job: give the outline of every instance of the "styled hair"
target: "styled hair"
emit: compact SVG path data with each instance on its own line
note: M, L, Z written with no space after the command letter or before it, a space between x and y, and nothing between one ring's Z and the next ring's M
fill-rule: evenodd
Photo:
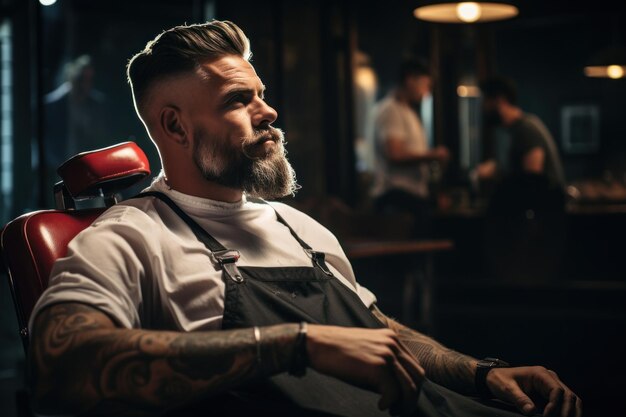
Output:
M197 70L203 61L229 55L238 55L247 61L251 58L250 44L249 40L241 29L232 22L214 20L203 24L183 25L174 27L163 32L154 39L148 42L145 48L130 59L127 68L127 75L136 109L139 113L144 106L152 86L157 82L170 77Z
M403 85L408 76L431 76L431 72L429 66L425 60L417 58L410 58L402 61L398 70L397 79L398 85Z
M495 98L502 97L507 100L510 104L517 105L517 89L514 81L509 78L500 76L494 76L496 77L489 78L480 83L480 88L483 96L487 98Z

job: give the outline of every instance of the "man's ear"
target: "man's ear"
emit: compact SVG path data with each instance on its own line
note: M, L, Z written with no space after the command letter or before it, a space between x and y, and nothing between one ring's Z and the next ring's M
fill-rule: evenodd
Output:
M169 105L162 108L159 115L159 122L162 130L168 139L186 147L189 145L189 140L188 133L182 120L181 119L180 109L175 106Z

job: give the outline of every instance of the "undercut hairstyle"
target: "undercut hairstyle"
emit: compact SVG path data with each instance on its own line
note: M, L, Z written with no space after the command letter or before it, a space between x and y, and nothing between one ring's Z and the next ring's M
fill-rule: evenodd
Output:
M410 58L402 61L398 70L397 79L398 85L403 85L406 79L411 76L431 76L431 72L428 64L425 60L417 58Z
M511 104L516 105L517 103L517 89L513 80L509 78L500 76L494 76L496 77L489 78L480 83L480 87L483 97L488 98L495 98L502 97Z
M174 27L163 32L154 39L148 42L145 48L131 58L127 66L127 75L136 109L141 116L152 87L157 82L175 76L197 70L204 61L230 55L237 55L249 62L251 55L249 40L241 29L231 21L220 21L214 20L203 24L183 25Z

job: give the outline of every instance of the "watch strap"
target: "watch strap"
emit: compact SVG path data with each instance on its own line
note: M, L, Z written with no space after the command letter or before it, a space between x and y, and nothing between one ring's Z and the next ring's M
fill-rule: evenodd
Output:
M478 394L481 398L488 399L494 398L493 394L489 388L486 381L487 375L492 369L497 368L507 368L511 366L508 363L502 360L495 358L486 358L478 362L476 369L475 376L475 387Z

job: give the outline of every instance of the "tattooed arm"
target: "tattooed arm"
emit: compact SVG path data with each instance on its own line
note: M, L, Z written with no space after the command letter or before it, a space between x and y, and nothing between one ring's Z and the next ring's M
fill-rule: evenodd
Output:
M161 411L188 403L200 397L219 392L254 379L286 371L292 363L299 325L285 324L261 328L260 362L257 357L257 347L252 329L188 333L119 328L102 312L84 304L64 303L47 307L38 314L34 323L29 354L29 377L33 392L36 411L43 414L66 414L86 411L113 414L117 411ZM390 329L366 329L316 325L310 324L306 347L310 366L320 372L381 394L380 407L384 409L411 410L416 404L423 370Z
M192 401L202 395L217 392L252 379L287 370L291 362L298 328L296 323L261 328L261 362L258 362L255 338L252 329L225 331L186 333L117 328L106 314L83 304L65 303L50 306L39 313L34 324L29 355L29 375L37 411L45 414L74 413L96 408L112 410L120 407L148 411L163 410Z
M561 381L556 373L541 366L521 366L519 367L493 369L487 374L486 381L487 386L495 398L511 403L523 414L530 415L543 411L543 415L558 415L566 417L582 417L582 401L570 388ZM371 309L375 316L397 333L398 337L419 361L425 370L426 376L438 383L461 393L472 395L476 395L475 382L475 371L478 360L449 349L434 340L387 317L374 305ZM542 397L546 405L542 409L535 401Z
M431 338L407 327L386 316L374 305L371 309L375 316L391 329L397 333L399 338L408 349L413 353L425 370L427 377L433 381L461 393L472 395L476 394L474 379L477 360L473 358L450 349L442 345Z

